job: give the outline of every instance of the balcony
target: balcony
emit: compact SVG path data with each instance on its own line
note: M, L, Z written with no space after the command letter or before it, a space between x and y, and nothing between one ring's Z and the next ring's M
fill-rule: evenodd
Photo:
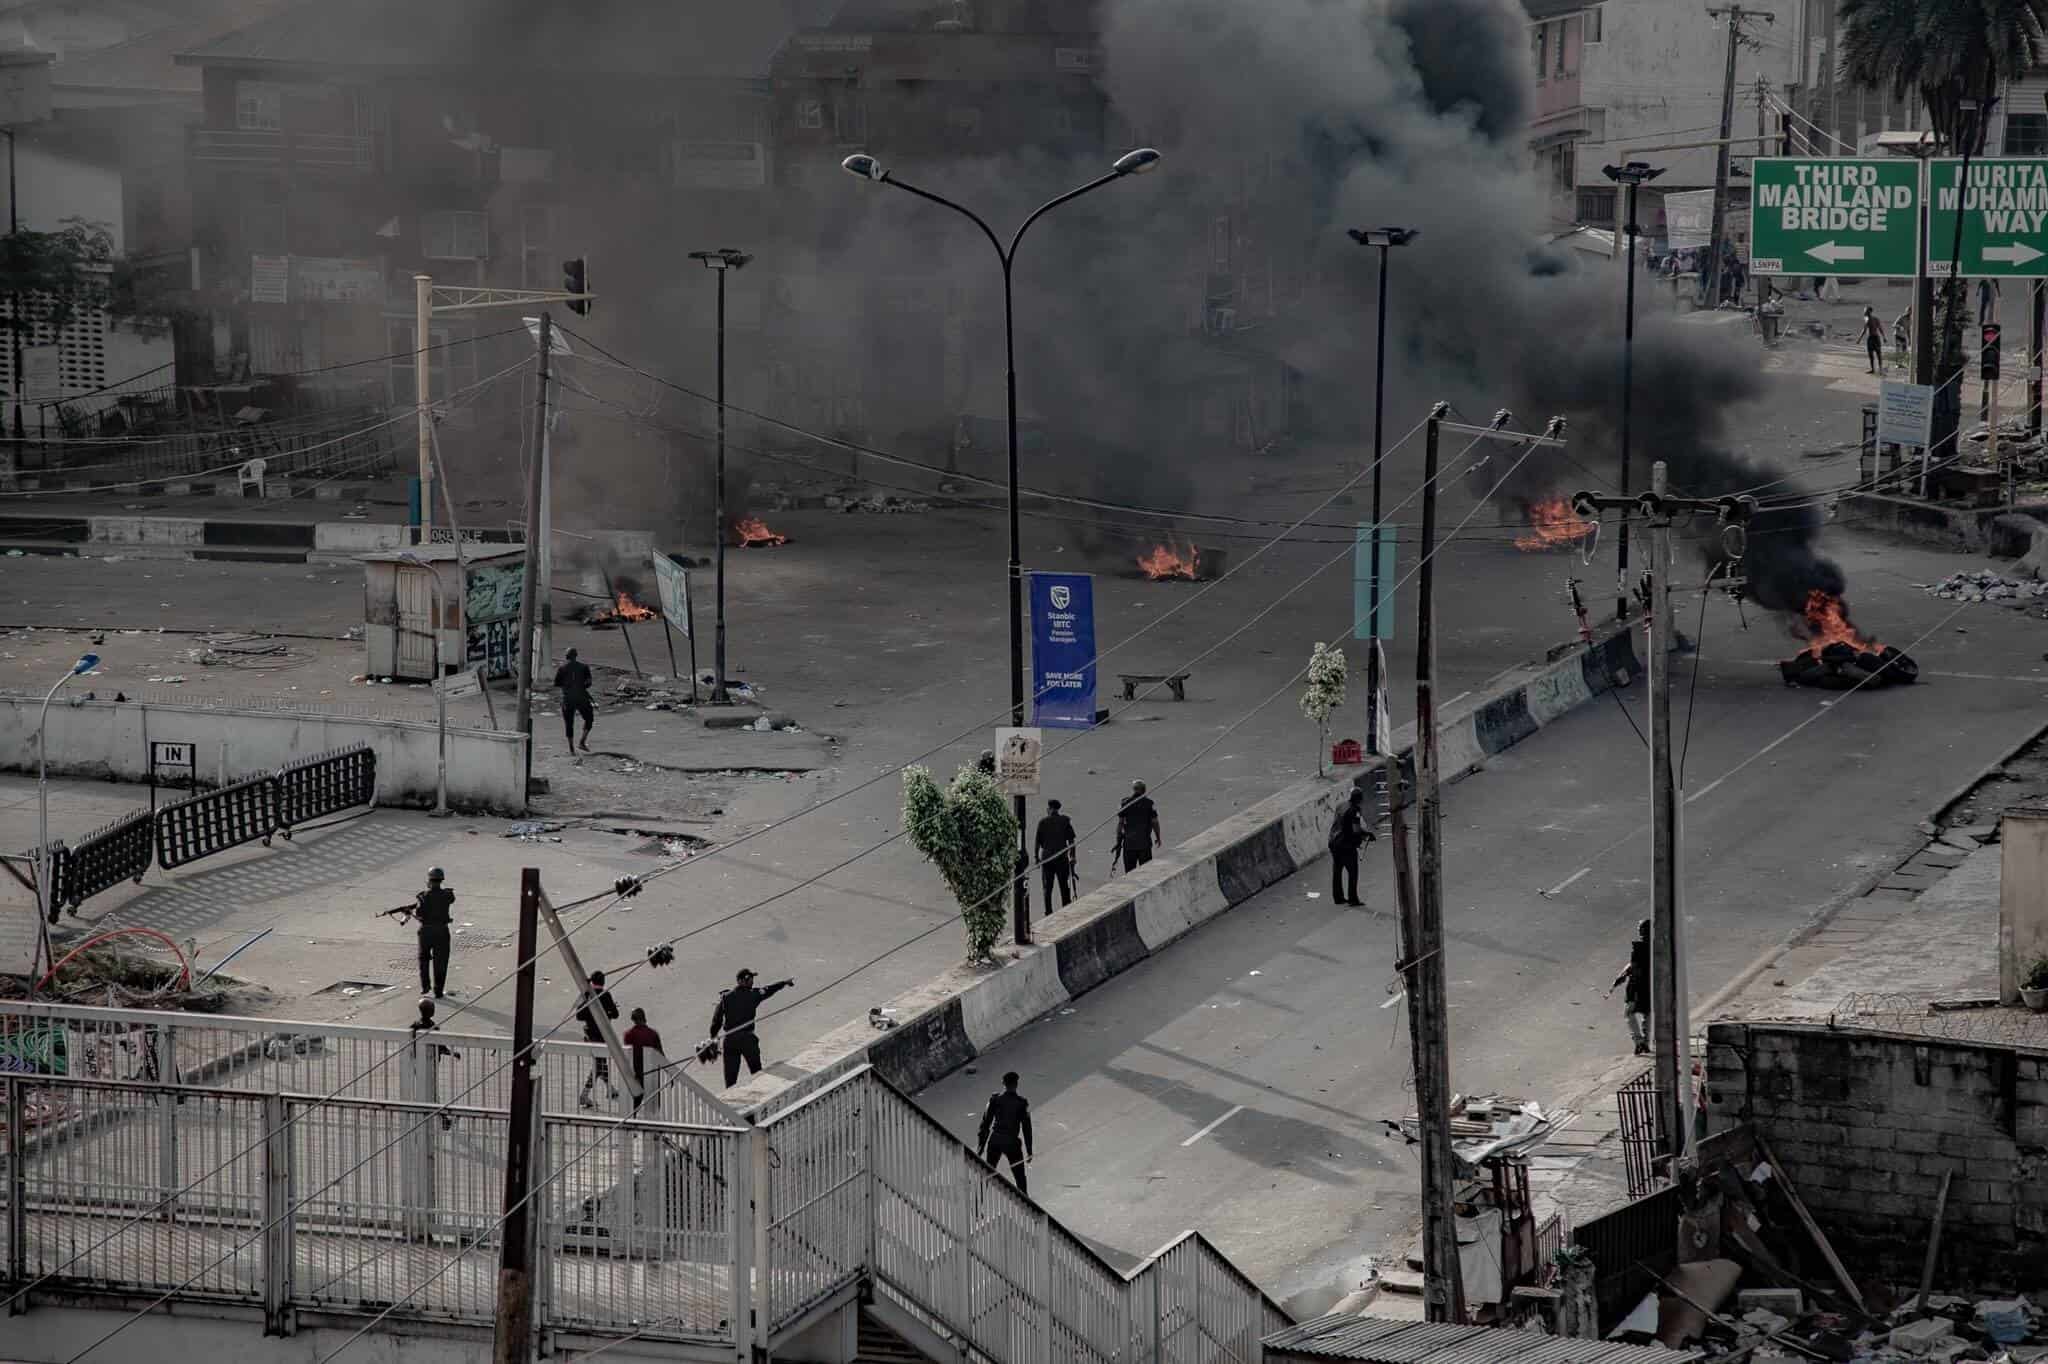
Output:
M377 168L376 140L368 136L264 130L197 128L191 130L190 150L191 160L215 165L265 169L301 168L369 173Z

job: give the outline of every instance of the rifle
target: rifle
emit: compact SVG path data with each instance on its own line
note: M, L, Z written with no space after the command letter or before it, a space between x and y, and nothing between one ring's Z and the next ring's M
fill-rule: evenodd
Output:
M1124 834L1120 820L1112 851L1112 863L1110 871L1110 876L1113 880L1120 865L1123 848Z
M415 912L417 905L412 903L392 907L381 912L375 917L389 917L398 916L401 920L410 918Z

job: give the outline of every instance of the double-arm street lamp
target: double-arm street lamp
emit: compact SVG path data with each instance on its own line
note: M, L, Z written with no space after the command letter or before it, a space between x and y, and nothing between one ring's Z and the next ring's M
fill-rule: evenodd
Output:
M896 178L873 156L863 153L846 157L842 168L860 178L886 184L958 212L975 223L996 250L1003 272L1007 410L1009 553L1007 565L1012 724L1020 728L1026 723L1022 615L1021 552L1018 482L1018 431L1012 278L1015 253L1027 229L1047 212L1117 180L1152 170L1160 161L1160 152L1142 147L1120 156L1107 174L1046 202L1026 217L1005 246L987 222L967 208L944 197ZM1024 872L1029 860L1025 797L1015 798L1015 812L1019 828L1019 854L1013 892L1013 926L1016 943L1027 944L1031 941Z
M1421 234L1419 229L1384 227L1373 229L1350 229L1348 235L1361 245L1378 248L1379 260L1376 377L1373 420L1372 533L1369 546L1368 683L1367 753L1378 754L1386 737L1379 733L1381 679L1380 652L1380 541L1381 537L1383 452L1382 445L1386 345L1389 253L1392 248L1409 244Z
M1604 165L1603 173L1611 182L1626 186L1625 222L1622 230L1626 238L1626 298L1619 441L1620 447L1619 495L1625 499L1630 492L1630 458L1635 282L1637 270L1636 242L1640 229L1637 219L1637 199L1640 186L1662 175L1665 171L1636 160L1620 166ZM1629 525L1625 515L1619 526L1617 573L1617 619L1626 619L1628 612Z

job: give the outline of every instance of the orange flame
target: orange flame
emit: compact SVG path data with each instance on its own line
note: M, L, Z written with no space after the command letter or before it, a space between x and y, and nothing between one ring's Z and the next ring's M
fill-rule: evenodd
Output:
M1559 496L1536 501L1529 507L1530 534L1514 539L1515 548L1526 552L1571 546L1595 532L1597 523L1584 520L1574 513L1569 499Z
M1803 611L1808 633L1808 643L1804 652L1818 658L1826 647L1835 643L1846 643L1863 652L1876 652L1882 649L1882 645L1861 635L1850 622L1846 606L1842 598L1815 588L1809 592Z
M788 544L788 537L771 529L760 518L748 516L736 519L733 524L733 530L739 547L770 547Z
M1170 579L1198 580L1200 575L1199 552L1192 544L1183 550L1170 540L1167 544L1155 545L1150 551L1136 558L1137 565L1147 578L1155 581Z
M657 612L635 601L627 592L619 590L615 592L615 600L610 605L598 608L589 618L589 623L594 625L624 622L629 623L646 621L656 618Z

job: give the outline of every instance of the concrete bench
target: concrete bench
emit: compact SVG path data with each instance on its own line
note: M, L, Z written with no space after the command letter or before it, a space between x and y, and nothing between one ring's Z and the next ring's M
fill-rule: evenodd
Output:
M1164 682L1176 701L1185 701L1184 685L1189 676L1190 672L1180 672L1173 674L1118 674L1122 689L1122 698L1127 701L1135 701L1137 688L1141 685L1152 685Z

